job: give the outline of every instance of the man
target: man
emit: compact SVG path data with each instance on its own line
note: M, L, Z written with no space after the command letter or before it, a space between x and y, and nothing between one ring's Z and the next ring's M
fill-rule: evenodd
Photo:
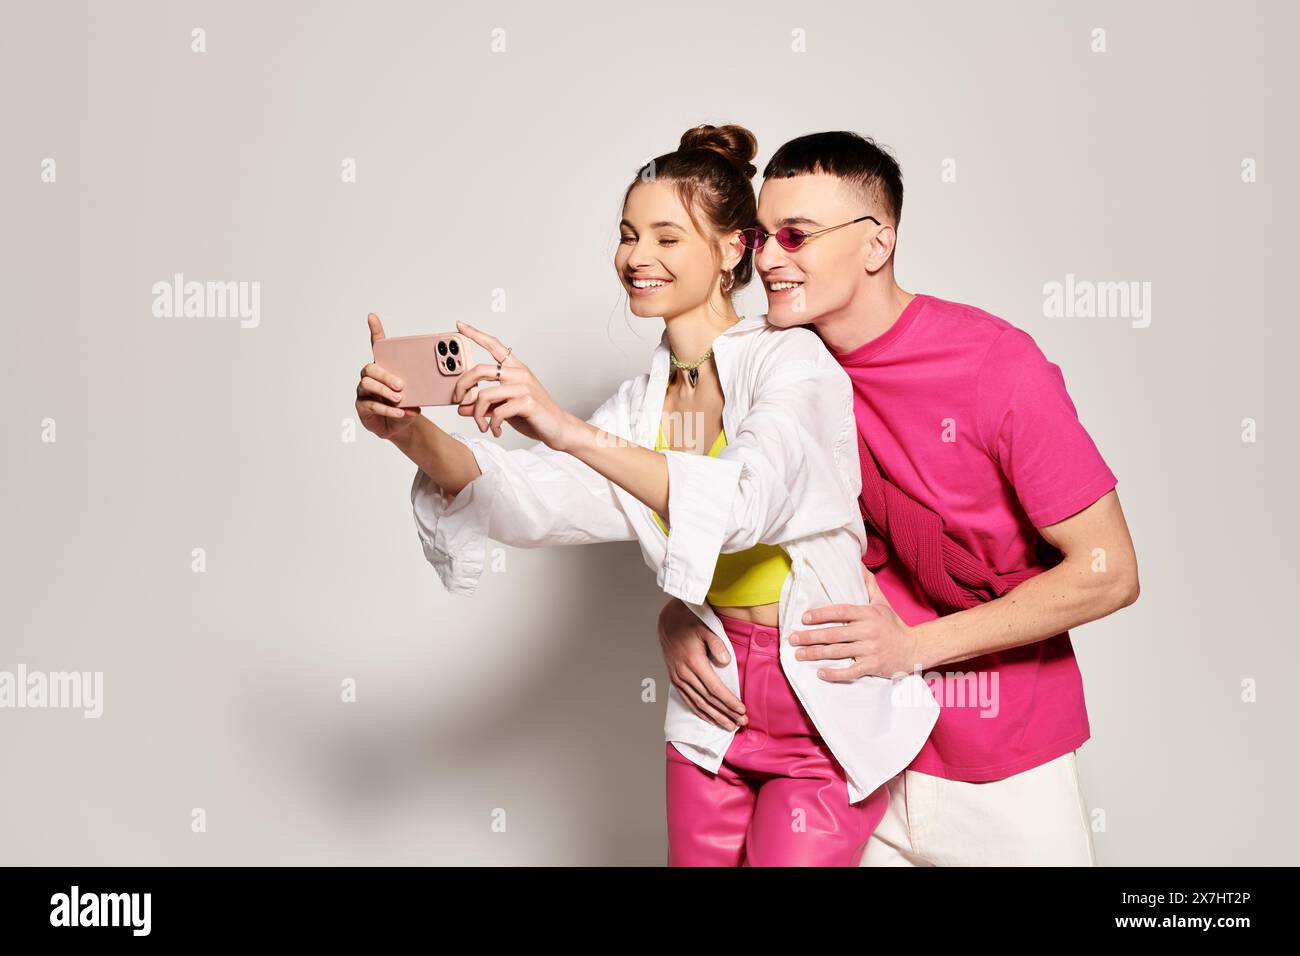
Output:
M893 259L903 195L901 171L893 158L871 141L846 131L803 136L782 146L765 168L756 229L747 238L769 296L769 321L780 326L811 324L852 380L863 470L862 508L872 546L864 560L871 605L826 607L810 612L804 623L842 622L843 626L792 634L802 659L856 659L851 668L825 670L826 680L922 672L943 711L930 737L911 765L888 784L891 805L864 852L863 865L1093 865L1095 859L1087 810L1078 783L1076 750L1090 735L1080 675L1067 631L1135 602L1139 591L1136 559L1112 474L1078 419L1058 367L1046 359L1028 334L979 309L905 291L895 281ZM743 706L718 680L710 660L725 663L726 648L680 601L670 601L659 617L660 639L673 683L696 712L728 729L744 722Z

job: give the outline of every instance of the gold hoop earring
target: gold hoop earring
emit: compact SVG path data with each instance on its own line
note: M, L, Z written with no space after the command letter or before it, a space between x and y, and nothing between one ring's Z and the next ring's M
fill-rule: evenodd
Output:
M730 271L724 270L724 276L721 285L721 290L723 294L729 294L734 286L735 280L734 274Z

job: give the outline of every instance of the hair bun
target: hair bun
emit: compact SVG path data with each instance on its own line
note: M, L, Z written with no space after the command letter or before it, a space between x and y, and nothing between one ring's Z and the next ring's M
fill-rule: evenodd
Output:
M679 150L708 149L721 155L747 178L753 178L757 171L752 162L757 152L757 138L746 128L736 125L725 125L720 127L702 125L687 130L681 137Z

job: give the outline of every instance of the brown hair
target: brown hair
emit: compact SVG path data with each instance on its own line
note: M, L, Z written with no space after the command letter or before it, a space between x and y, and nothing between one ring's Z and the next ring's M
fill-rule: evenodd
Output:
M654 158L642 166L624 195L624 206L633 188L640 182L660 180L673 183L683 204L697 229L706 235L710 230L724 234L753 226L757 218L755 197L751 180L757 169L752 163L757 151L756 137L746 128L735 125L714 126L702 125L682 133L678 149ZM747 249L731 272L732 280L728 293L738 291L752 279L753 264L751 255ZM704 228L696 216L697 210L709 228Z

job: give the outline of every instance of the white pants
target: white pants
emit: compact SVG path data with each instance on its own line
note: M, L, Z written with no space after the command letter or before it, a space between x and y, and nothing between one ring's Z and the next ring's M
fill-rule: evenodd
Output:
M983 782L955 781L907 769L888 782L890 801L884 817L869 840L861 861L861 866L1095 866L1095 857L1088 810L1079 782L1077 752L1072 752L1002 780Z

